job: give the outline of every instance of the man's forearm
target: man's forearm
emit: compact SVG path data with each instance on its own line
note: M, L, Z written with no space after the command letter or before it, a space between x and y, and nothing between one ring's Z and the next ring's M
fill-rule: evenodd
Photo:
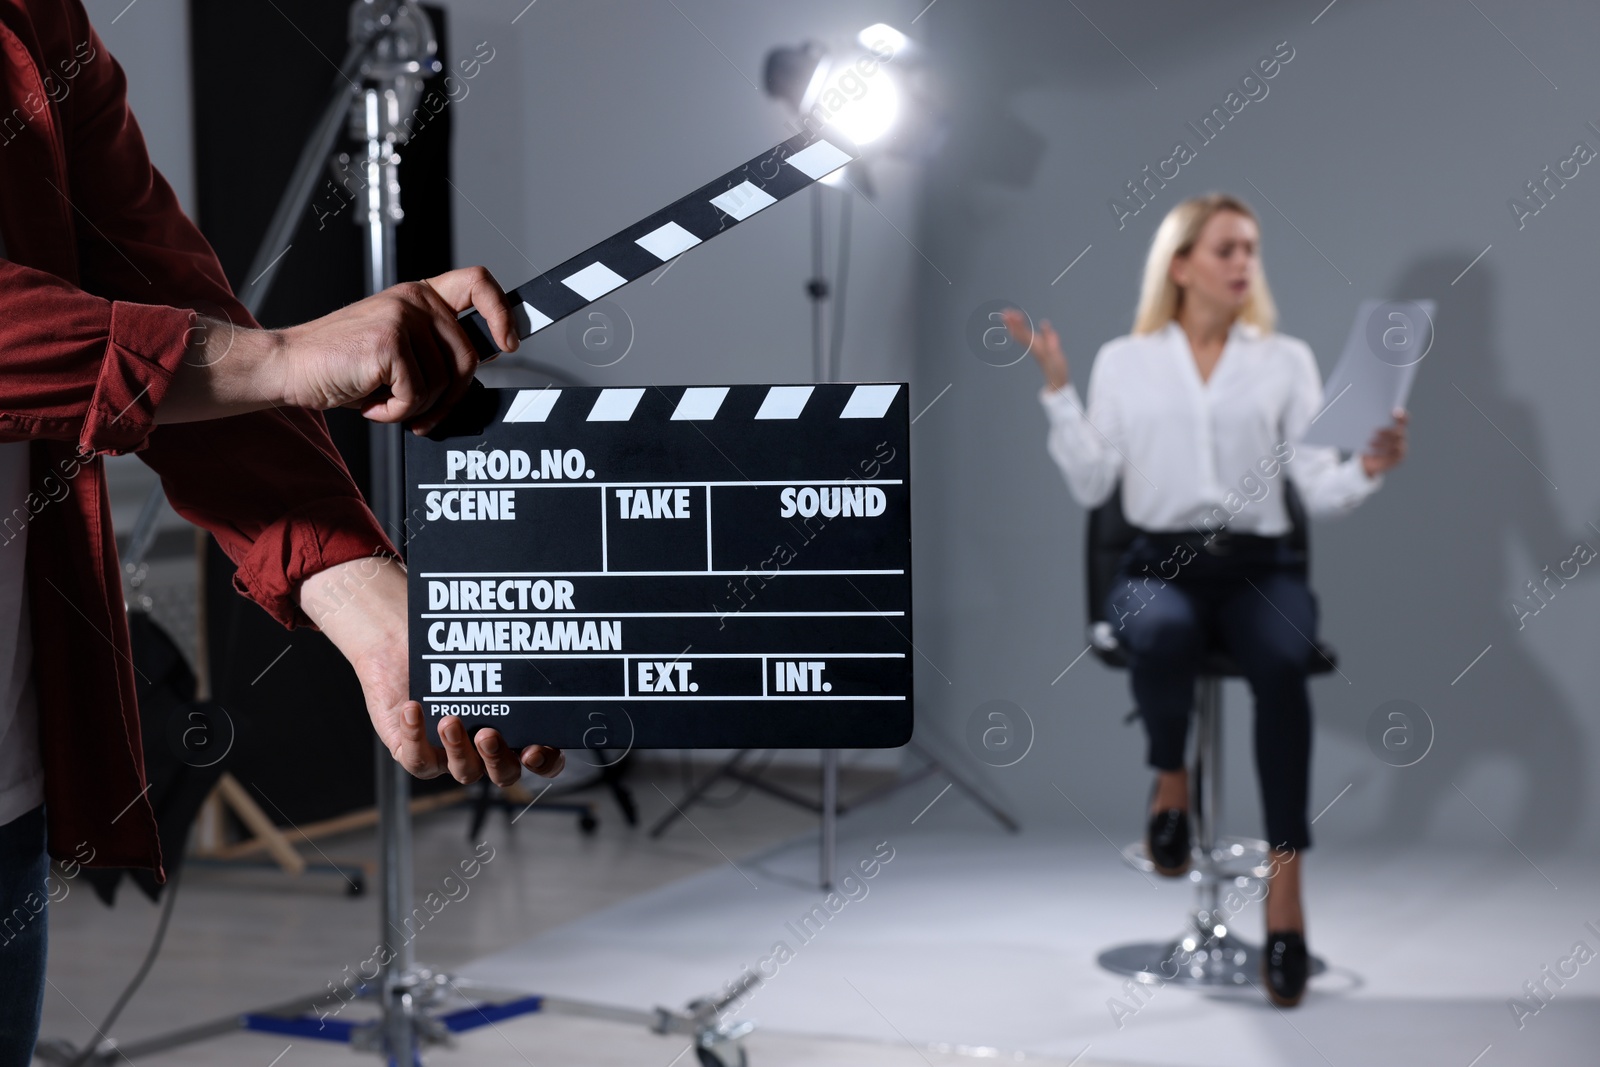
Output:
M190 332L188 350L155 414L156 423L192 422L226 417L282 405L285 401L283 382L286 344L282 332L244 328L225 321L200 317Z

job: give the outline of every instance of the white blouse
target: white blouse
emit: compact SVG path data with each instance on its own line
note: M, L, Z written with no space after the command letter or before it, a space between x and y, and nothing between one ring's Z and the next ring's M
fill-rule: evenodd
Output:
M1050 421L1048 448L1074 497L1086 508L1104 503L1121 480L1125 516L1135 527L1156 532L1209 532L1225 525L1235 532L1274 536L1288 532L1289 522L1279 485L1287 473L1311 515L1349 512L1379 486L1383 478L1367 478L1358 455L1341 462L1336 448L1299 443L1311 422L1324 407L1321 379L1312 351L1303 341L1236 321L1208 381L1202 381L1185 333L1175 320L1154 333L1119 337L1101 346L1089 375L1087 412L1071 382L1057 392L1045 387L1039 395Z

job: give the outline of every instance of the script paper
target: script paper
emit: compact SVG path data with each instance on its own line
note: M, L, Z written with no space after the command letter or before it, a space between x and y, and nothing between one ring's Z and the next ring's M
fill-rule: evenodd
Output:
M1420 361L1427 353L1433 339L1433 300L1389 301L1370 299L1361 303L1341 357L1324 388L1324 407L1314 418L1302 440L1307 444L1333 446L1356 454L1365 450L1375 432L1391 423L1394 408L1404 408Z

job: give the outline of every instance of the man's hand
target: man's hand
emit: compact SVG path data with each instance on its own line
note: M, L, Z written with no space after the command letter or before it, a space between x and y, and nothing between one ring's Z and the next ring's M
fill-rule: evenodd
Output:
M508 352L517 344L506 296L487 270L476 267L450 272L429 280L398 285L322 318L282 331L285 354L280 390L285 405L325 410L338 407L356 408L373 421L392 422L413 419L417 434L431 429L464 394L478 363L478 355L457 321L456 313L476 306Z
M485 268L471 266L422 281L401 284L310 322L279 331L235 330L223 323L195 331L200 341L192 358L185 358L157 412L157 422L179 422L222 417L274 406L294 406L322 410L343 407L359 409L366 418L381 422L411 421L414 432L428 433L464 394L478 364L477 354L455 316L471 307L482 313L501 348L513 352L518 343L507 296ZM232 333L223 354L211 359L203 343L206 335Z
M461 783L474 783L486 773L497 786L516 784L523 769L552 778L565 766L561 750L537 744L518 751L506 745L496 730L484 728L471 738L457 717L443 717L438 725L443 749L430 745L425 732L422 707L408 696L406 581L403 565L392 559L375 557L338 565L314 575L302 583L299 595L302 608L351 662L361 683L374 729L399 764L418 778L431 778L447 772Z

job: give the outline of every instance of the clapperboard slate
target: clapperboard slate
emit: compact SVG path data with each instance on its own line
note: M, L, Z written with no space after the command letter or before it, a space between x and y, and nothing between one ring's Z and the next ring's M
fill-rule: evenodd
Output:
M412 694L424 707L433 738L441 715L459 715L469 730L492 725L513 745L540 743L569 747L894 747L908 742L912 730L911 587L908 388L902 384L477 390L441 433L407 439Z

